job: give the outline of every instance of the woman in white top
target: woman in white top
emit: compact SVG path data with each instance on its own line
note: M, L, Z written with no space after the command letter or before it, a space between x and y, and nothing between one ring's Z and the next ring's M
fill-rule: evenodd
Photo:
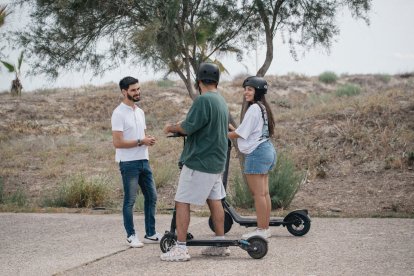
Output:
M242 122L236 130L231 124L230 131L227 136L231 139L237 139L239 150L245 155L244 172L246 176L249 188L253 196L257 218L257 227L255 231L243 235L243 238L248 238L255 235L259 235L268 238L271 236L269 226L271 207L271 201L269 193L268 177L268 173L274 166L276 162L276 151L269 139L274 133L274 127L275 125L272 112L265 98L267 91L267 81L260 77L252 76L246 79L243 83L244 91L244 96L249 105Z

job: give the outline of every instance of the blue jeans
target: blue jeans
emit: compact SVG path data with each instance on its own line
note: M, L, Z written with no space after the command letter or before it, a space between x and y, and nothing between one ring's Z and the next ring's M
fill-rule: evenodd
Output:
M145 227L146 235L151 236L155 234L155 216L157 197L155 186L151 169L148 160L136 160L132 161L120 162L119 165L122 177L124 193L123 210L123 214L124 226L127 233L127 237L136 233L135 232L133 218L133 207L135 203L139 185L144 197L144 205Z

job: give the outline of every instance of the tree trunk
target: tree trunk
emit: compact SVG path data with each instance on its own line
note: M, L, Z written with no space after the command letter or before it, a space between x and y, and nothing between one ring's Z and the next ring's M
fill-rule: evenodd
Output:
M17 77L16 79L12 81L11 91L11 95L14 96L21 96L21 92L22 88L23 88L19 79Z

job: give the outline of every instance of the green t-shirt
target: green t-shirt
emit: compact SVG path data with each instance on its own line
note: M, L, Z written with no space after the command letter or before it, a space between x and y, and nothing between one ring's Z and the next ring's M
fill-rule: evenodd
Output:
M181 124L181 126L187 134L187 140L180 158L183 163L189 168L195 170L207 173L217 174L224 171L227 153L228 141L227 135L228 131L228 107L223 97L217 92L206 92L195 99L185 119Z

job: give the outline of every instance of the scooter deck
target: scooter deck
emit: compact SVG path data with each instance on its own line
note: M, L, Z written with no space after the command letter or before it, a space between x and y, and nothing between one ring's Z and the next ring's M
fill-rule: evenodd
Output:
M242 240L187 240L186 243L187 246L212 246L221 247L236 246L240 246L241 243L245 243L248 241Z

